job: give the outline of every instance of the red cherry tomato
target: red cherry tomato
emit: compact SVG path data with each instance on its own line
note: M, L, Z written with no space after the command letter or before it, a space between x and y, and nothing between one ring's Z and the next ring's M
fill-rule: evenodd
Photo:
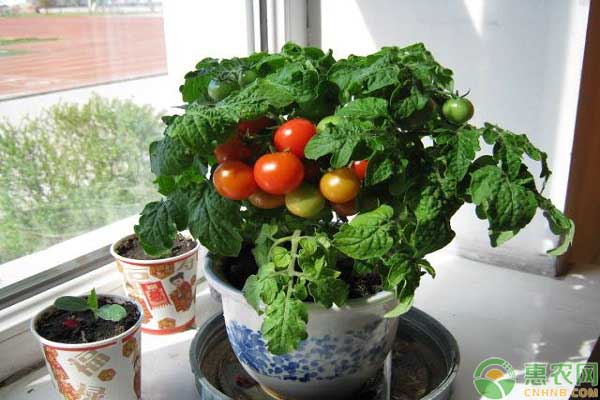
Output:
M320 172L318 165L315 161L311 160L303 160L304 170L304 179L308 182L312 183L316 183L318 180Z
M258 189L254 179L252 167L240 161L234 160L227 161L217 167L213 175L213 183L218 193L227 198L234 200L242 200L247 198Z
M364 180L365 177L368 164L368 160L362 160L358 161L354 161L351 166L351 167L353 171L360 180Z
M344 217L355 215L358 211L355 198L349 201L344 203L331 203L331 207L337 214L341 216L346 216Z
M298 187L304 179L304 168L302 162L293 153L283 152L266 154L260 157L256 162L254 166L254 178L259 187L264 191L271 194L278 195L289 193Z
M345 203L355 198L359 192L360 186L360 182L356 175L348 168L340 168L327 173L321 178L319 186L322 194L325 198L333 203Z
M248 201L253 205L258 208L265 209L271 209L280 207L285 204L285 197L282 195L273 195L268 193L261 190L257 190L256 192L249 196Z
M299 158L304 158L304 149L309 141L316 133L316 126L309 120L301 118L297 118L288 121L283 124L276 130L273 141L275 146L278 151L284 151L288 150Z
M267 127L271 126L274 122L270 119L266 117L262 117L257 119L251 120L240 121L238 124L238 133L241 135L247 134L251 136L254 135Z
M236 160L240 160L244 161L249 159L252 155L251 149L243 144L239 137L234 136L224 143L219 145L215 148L214 153L218 163L223 163L226 161Z

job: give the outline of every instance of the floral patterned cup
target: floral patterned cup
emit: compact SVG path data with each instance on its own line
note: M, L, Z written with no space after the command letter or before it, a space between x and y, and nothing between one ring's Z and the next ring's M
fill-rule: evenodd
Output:
M64 399L70 400L85 399L107 399L136 400L141 398L141 339L140 328L142 320L142 308L136 303L141 316L134 326L115 337L97 342L77 344L68 344L51 341L44 338L36 331L37 322L40 317L48 308L39 313L32 321L31 330L41 345L45 360L55 386ZM129 301L119 296L103 296L110 297L122 303Z
M141 304L143 311L142 332L161 335L184 331L193 325L195 317L195 298L199 243L191 250L178 256L163 259L151 260L139 260L127 258L119 255L116 250L122 242L134 235L130 235L113 244L110 249L111 253L116 260L116 265L122 277L125 290L129 297Z

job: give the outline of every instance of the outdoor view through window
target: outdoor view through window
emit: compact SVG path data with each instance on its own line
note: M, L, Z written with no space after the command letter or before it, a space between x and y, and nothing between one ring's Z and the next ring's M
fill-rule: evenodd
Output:
M137 213L146 202L156 197L147 157L148 144L162 134L161 111L140 95L140 87L152 88L167 72L161 3L154 0L116 0L105 2L90 0L13 0L0 3L0 265Z

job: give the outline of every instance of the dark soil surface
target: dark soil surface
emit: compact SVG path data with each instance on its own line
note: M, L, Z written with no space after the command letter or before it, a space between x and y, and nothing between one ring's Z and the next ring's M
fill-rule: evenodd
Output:
M99 318L96 320L91 311L77 312L64 311L58 309L53 306L38 319L35 329L42 337L55 342L71 344L89 343L111 338L116 336L130 329L140 319L140 314L135 304L130 302L120 303L110 298L99 297L99 306L116 303L122 305L127 311L127 316L118 322L104 320Z
M146 255L141 246L137 237L136 236L132 236L120 244L116 249L117 254L128 258L140 260L147 260L162 259L160 258ZM186 238L182 235L178 234L174 245L169 255L161 258L169 258L183 254L193 249L196 245L196 241L192 239Z
M382 291L380 274L373 273L364 275L357 275L353 270L353 261L349 259L340 261L338 267L342 272L341 278L349 285L349 298L353 299L371 296ZM242 289L247 278L258 271L258 267L252 254L250 246L246 245L242 249L238 257L224 257L221 262L223 270L228 281L238 290Z

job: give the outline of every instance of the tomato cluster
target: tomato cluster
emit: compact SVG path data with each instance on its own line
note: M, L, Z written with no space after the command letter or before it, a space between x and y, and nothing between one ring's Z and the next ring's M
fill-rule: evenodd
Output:
M350 216L357 213L356 198L360 190L361 181L365 179L368 160L353 161L350 166L329 171L321 175L321 171L316 161L304 159L304 148L314 135L328 123L336 124L338 117L327 117L316 126L309 120L302 118L291 119L277 127L272 137L272 145L278 151L261 155L252 166L246 163L253 158L253 151L239 137L245 135L252 137L272 124L271 119L265 118L249 121L243 121L238 124L238 133L225 143L215 147L215 157L219 165L213 173L213 182L218 193L227 198L234 200L248 200L253 206L263 209L274 209L285 205L292 214L306 218L315 217L322 211L328 201L335 212L341 216Z

